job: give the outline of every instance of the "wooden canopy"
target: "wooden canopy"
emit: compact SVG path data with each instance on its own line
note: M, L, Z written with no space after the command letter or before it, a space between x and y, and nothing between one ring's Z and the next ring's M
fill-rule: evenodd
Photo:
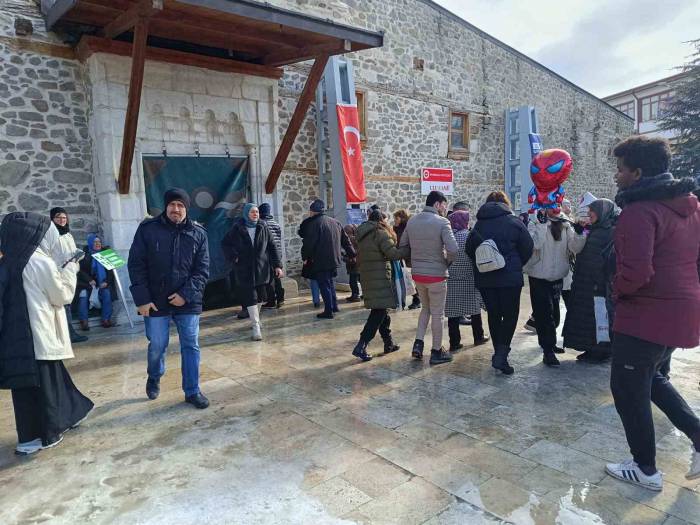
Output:
M128 193L143 79L145 58L219 70L278 78L284 73L280 66L313 59L314 64L266 182L266 190L269 194L274 188L330 56L382 46L384 35L248 0L57 0L44 11L47 29L61 33L78 46L79 55L84 58L97 51L132 55L132 67L119 178L119 193Z

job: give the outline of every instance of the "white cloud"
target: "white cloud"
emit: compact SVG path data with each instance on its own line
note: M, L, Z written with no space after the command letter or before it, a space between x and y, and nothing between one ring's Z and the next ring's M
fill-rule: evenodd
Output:
M700 38L700 0L617 0L613 2L606 0L531 1L513 0L437 0L438 3L474 25L545 65L575 83L599 96L603 96L676 73L674 68L684 63L693 48L683 42Z

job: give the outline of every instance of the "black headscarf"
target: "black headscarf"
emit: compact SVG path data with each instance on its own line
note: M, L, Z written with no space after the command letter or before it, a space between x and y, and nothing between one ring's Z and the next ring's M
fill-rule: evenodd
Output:
M64 208L60 207L55 207L50 210L50 217L52 221L57 215L63 213L68 217L68 213ZM67 221L65 226L57 225L59 224L54 223L60 235L64 235L70 232L69 222Z
M43 215L30 212L14 212L5 216L0 226L0 249L3 255L0 263L10 265L13 271L19 271L19 278L21 283L21 273L32 255L40 244L51 224L50 219Z
M614 226L620 213L620 209L616 206L614 202L608 199L598 199L594 201L589 205L589 209L595 213L598 218L596 223L591 226L594 228L609 228Z

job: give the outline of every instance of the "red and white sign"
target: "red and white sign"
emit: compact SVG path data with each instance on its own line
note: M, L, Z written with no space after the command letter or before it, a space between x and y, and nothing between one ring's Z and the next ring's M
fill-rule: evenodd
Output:
M427 195L432 191L439 191L446 195L453 195L454 190L453 175L453 170L448 168L422 168L421 173L421 195Z
M359 118L357 106L353 105L337 104L337 110L338 126L341 158L345 177L346 199L347 203L361 203L366 201L366 194L361 146L361 139Z

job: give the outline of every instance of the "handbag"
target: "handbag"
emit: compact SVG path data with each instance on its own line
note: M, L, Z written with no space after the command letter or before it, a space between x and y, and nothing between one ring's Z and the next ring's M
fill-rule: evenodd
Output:
M97 309L101 309L101 302L99 296L99 289L96 287L92 287L92 290L89 297L89 304L90 308Z
M414 282L412 278L412 270L407 267L403 267L403 277L405 285L406 293L407 297L412 296L416 294L416 290Z
M608 314L606 302L606 298L603 296L594 296L594 309L596 325L596 339L598 344L608 342L610 342L609 325Z

